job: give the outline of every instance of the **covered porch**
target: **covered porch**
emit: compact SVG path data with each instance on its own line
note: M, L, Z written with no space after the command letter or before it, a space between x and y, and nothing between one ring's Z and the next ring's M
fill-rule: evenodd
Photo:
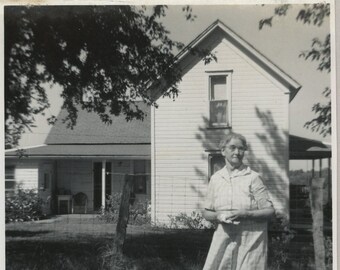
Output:
M38 171L37 176L37 188L40 196L44 202L44 209L47 214L97 213L106 205L106 201L110 195L117 193L121 193L125 175L134 175L134 181L133 192L137 200L143 200L151 198L150 155L150 145L146 144L137 144L111 145L46 145L34 148L25 149L20 158L22 163L28 162L35 163ZM14 159L18 159L14 150L13 153L6 153L6 157L10 156Z
M312 228L312 219L310 205L310 193L312 188L316 187L322 191L322 203L324 211L324 221L325 229L331 229L332 195L331 159L332 153L331 144L330 144L293 135L289 135L289 157L290 161L299 160L308 162L309 167L305 173L306 177L303 181L298 182L290 180L290 214L291 224L293 228L310 229Z

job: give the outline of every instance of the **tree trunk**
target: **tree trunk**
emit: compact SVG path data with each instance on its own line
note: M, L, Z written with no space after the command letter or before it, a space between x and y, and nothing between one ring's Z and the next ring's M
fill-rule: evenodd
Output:
M323 231L324 227L323 222L323 190L325 183L325 179L321 178L317 179L313 178L311 181L310 198L311 209L313 221L313 240L314 244L315 264L315 269L320 270L326 270L325 261L325 253L324 236Z
M114 246L116 253L118 253L122 254L123 252L123 248L126 236L126 229L128 224L129 214L130 199L130 195L132 188L133 182L133 178L127 174L125 175L124 184L119 212L119 215L116 229L116 233L114 242Z

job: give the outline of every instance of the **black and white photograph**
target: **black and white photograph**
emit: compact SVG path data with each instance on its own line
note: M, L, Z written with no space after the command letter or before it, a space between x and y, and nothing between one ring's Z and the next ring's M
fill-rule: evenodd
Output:
M335 126L332 117L335 105L334 50L334 1L252 1L239 3L230 1L214 3L96 2L17 3L13 1L2 5L3 32L4 154L3 202L4 206L4 267L9 270L97 270L203 270L281 270L290 269L332 270L337 266L335 258L336 192Z

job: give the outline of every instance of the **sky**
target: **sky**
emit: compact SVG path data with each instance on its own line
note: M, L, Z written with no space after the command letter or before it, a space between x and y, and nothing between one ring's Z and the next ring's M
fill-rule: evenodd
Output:
M330 142L330 136L324 137L303 127L305 122L313 118L314 114L311 110L314 103L327 101L322 95L323 88L330 86L330 74L316 70L317 62L306 61L298 55L304 50L309 49L313 38L317 37L323 40L329 31L329 19L320 27L309 25L305 25L301 22L296 21L297 14L302 5L293 4L285 17L274 18L272 27L265 27L260 31L258 25L261 19L269 17L273 14L275 5L192 5L193 12L197 17L194 22L186 21L181 6L168 6L167 16L162 20L170 32L170 38L187 44L217 19L221 21L282 69L303 86L290 104L290 134L323 141ZM59 96L61 88L57 86L46 86L51 105L47 111L45 117L40 116L36 118L37 127L23 135L19 147L25 147L43 144L50 128L45 119L51 115L57 115L62 104L62 100Z

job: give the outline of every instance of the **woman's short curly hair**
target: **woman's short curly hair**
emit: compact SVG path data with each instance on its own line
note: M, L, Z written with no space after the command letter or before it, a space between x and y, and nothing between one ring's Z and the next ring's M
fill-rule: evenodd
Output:
M229 134L225 135L225 137L220 141L219 148L221 150L223 150L228 143L233 139L239 139L242 143L246 151L248 148L246 138L242 135L238 133L230 132Z

